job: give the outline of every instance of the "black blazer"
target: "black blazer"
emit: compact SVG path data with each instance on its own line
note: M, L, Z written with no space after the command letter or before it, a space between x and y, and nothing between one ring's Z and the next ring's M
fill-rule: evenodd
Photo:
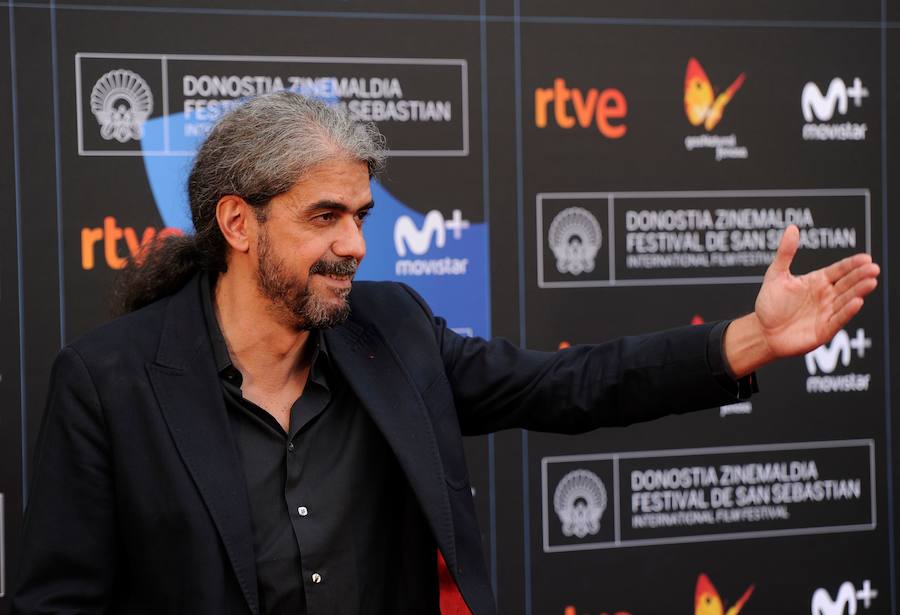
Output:
M244 481L230 429L201 307L198 277L175 294L99 328L62 350L54 366L48 402L37 449L14 613L259 613L250 518ZM330 355L386 438L406 476L424 519L420 534L403 537L417 553L440 551L474 615L490 615L496 611L483 555L460 436L517 427L570 434L605 425L620 425L735 401L708 368L707 345L711 324L549 353L522 350L504 341L460 337L448 329L410 289L399 284L356 282L351 293L351 316L346 323L325 333ZM437 610L436 564L428 569L400 571L412 592L423 587L432 592Z

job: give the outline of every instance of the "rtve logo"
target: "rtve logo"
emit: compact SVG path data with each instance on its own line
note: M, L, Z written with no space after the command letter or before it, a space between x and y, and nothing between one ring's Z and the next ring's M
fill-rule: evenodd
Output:
M619 89L609 88L599 91L595 88L591 88L584 92L577 88L568 88L564 79L555 78L553 88L537 88L534 95L535 109L535 125L539 128L547 128L551 103L553 108L552 116L556 124L563 129L571 129L577 125L583 128L588 128L593 124L602 135L611 139L619 139L627 133L627 127L624 122L614 124L610 120L623 120L627 114L627 100Z
M807 370L810 375L816 375L819 369L826 374L832 374L837 367L838 361L845 367L849 366L851 358L851 351L855 351L858 358L863 358L867 349L871 348L872 344L871 338L866 337L864 329L860 328L856 332L855 336L851 339L845 329L840 330L832 340L830 344L825 344L806 354L805 359Z
M861 79L857 77L853 80L852 86L848 88L843 80L836 77L830 82L824 95L815 82L806 82L801 95L801 106L805 122L822 121L830 121L834 116L836 111L841 115L846 115L848 111L848 103L851 98L855 107L862 107L862 99L869 96L868 90L864 88Z
M429 251L433 245L439 248L445 247L447 231L452 231L454 239L461 239L462 231L470 227L470 222L462 218L461 210L455 209L450 219L446 219L438 210L431 210L426 215L421 229L417 228L411 217L404 215L397 218L394 228L394 244L398 256L405 257L408 250L419 257Z
M122 269L127 264L127 257L121 256L119 250L120 241L124 238L129 257L135 257L156 239L163 239L167 237L184 234L180 229L168 227L158 231L152 227L145 228L140 238L132 227L119 228L114 216L105 216L102 227L93 228L87 227L81 229L81 261L83 270L91 270L95 268L96 245L101 242L103 249L103 255L107 266L113 269Z

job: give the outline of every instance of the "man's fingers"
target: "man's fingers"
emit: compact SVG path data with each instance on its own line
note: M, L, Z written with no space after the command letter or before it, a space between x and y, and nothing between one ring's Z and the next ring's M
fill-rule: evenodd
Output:
M853 290L856 296L862 298L874 291L878 284L878 279L873 277L864 279L857 283L851 290Z
M866 265L871 264L872 260L870 255L865 253L859 253L836 262L824 268L823 270L829 282L833 284L839 280L845 275L856 268Z
M877 286L877 279L869 277L860 280L852 286L846 289L833 300L833 305L840 306L856 297L863 298L872 292Z
M778 272L789 272L790 266L799 246L799 230L797 226L793 225L789 225L785 230L775 256L769 268L769 271Z
M879 275L880 269L878 265L870 262L860 266L855 267L838 279L834 284L834 289L837 294L841 294L858 283L860 281L864 279L874 279Z
M829 328L835 333L840 329L852 318L859 312L863 305L864 301L862 297L854 296L839 309L833 313L829 320Z

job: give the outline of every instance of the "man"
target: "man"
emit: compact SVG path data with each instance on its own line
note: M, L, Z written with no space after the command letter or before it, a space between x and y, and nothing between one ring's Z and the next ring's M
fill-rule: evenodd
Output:
M857 311L875 286L878 267L864 254L805 276L794 277L787 271L799 241L797 228L788 228L752 313L736 320L547 353L524 351L503 342L457 337L412 290L397 284L357 283L350 294L352 277L366 250L361 225L373 205L369 183L385 155L374 127L352 123L339 111L290 93L253 99L221 120L201 148L188 182L195 236L171 240L149 252L126 278L119 298L129 313L66 347L57 359L39 446L25 529L21 582L13 607L20 613L83 612L150 613L437 614L437 555L440 551L471 612L482 615L496 612L482 554L460 436L516 427L572 433L720 405L753 392L752 371L774 359L811 350L832 337Z

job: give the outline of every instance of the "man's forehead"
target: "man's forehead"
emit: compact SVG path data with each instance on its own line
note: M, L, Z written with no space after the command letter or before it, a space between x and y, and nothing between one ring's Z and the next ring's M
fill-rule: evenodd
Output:
M299 180L286 195L291 203L300 207L323 201L330 201L351 206L360 206L372 201L368 167L362 161L346 161L322 163L314 167Z
M365 162L356 159L342 158L331 158L317 164L306 171L300 181L312 181L343 178L345 180L353 179L358 180L363 178L367 181L369 176L368 167Z

